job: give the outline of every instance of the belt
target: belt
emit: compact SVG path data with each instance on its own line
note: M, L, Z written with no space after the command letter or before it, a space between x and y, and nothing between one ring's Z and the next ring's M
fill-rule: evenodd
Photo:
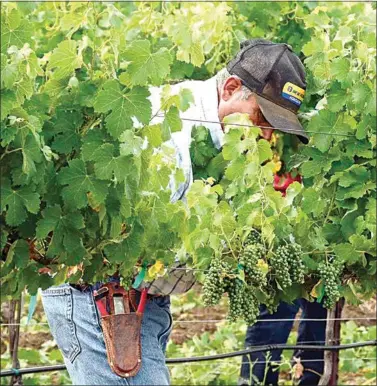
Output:
M80 291L80 292L84 292L91 288L91 285L89 284L71 284L70 282L70 286ZM147 294L147 299L152 299L166 297L166 295L154 294ZM135 296L140 295L141 292L133 289L129 291Z

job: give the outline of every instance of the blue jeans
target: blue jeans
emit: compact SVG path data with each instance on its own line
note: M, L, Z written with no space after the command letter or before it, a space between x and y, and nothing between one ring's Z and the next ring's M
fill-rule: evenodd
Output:
M325 337L327 310L322 305L315 302L311 303L304 299L300 299L291 304L281 302L276 313L270 314L263 305L260 310L260 315L257 323L247 328L245 343L245 348L268 344L284 344L286 343L294 322L293 320L301 307L302 311L302 319L299 326L297 344L325 344ZM243 356L242 361L239 385L247 385L260 383L276 385L278 384L278 368L270 365L266 370L266 354L261 352ZM301 363L304 367L303 377L300 380L300 385L317 385L323 370L323 351L296 351L293 356L301 358ZM271 357L268 361L280 361L282 350L275 350L270 353ZM320 321L306 321L303 319L324 319ZM274 321L268 322L269 319L283 319L280 321Z
M141 334L142 356L142 367L136 376L128 378L119 377L111 369L108 363L103 335L100 322L99 313L93 297L93 291L91 287L87 290L83 291L74 288L68 284L58 286L42 291L42 302L52 334L62 352L67 369L73 384L80 385L170 385L169 373L165 363L165 350L172 327L172 319L170 311L170 298L167 296L148 299L143 317Z

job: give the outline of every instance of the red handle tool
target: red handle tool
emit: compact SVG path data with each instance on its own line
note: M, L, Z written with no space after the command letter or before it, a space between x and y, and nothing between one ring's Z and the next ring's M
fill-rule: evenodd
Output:
M144 288L141 293L140 301L137 309L137 313L142 314L143 314L145 309L147 298L148 289L146 288Z

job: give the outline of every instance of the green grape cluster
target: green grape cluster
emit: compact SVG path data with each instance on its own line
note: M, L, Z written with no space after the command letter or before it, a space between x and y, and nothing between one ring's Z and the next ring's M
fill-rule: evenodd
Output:
M275 251L270 260L271 267L272 267L275 273L275 277L277 281L283 289L290 287L292 284L290 273L289 254L289 249L282 245L277 247L276 251Z
M214 258L211 263L208 273L206 274L203 286L203 301L206 306L213 306L219 303L221 297L225 291L225 287L226 283L223 279L224 275L231 273L231 268L229 264L223 261L218 258Z
M333 308L340 297L339 287L341 283L341 279L340 277L343 270L343 264L338 261L334 261L331 265L324 262L320 263L318 267L319 272L324 284L324 299L323 303L324 307L329 309Z
M257 230L253 229L247 236L245 241L244 244L245 246L253 244L262 244L262 239L261 235Z
M259 302L255 296L253 287L249 286L239 278L235 278L228 281L227 290L229 297L229 305L228 320L233 322L240 318L244 319L247 324L250 325L254 324L259 314Z
M239 263L243 268L245 272L246 280L248 284L252 284L258 287L262 287L266 285L267 280L265 275L259 267L257 261L263 257L263 246L260 244L254 243L256 244L248 244L241 253L239 257Z
M256 297L254 293L254 289L253 288L249 286L245 286L243 301L243 317L245 321L248 325L252 325L256 322L257 318L259 315L259 308L260 304Z
M272 283L268 283L268 285L264 288L264 292L269 295L268 296L264 301L263 303L266 307L267 311L271 314L277 312L278 307L279 303L276 299L276 289L270 284Z
M286 246L289 250L288 261L290 268L291 279L293 283L297 283L300 284L304 283L304 278L305 268L304 264L302 260L302 250L300 245L295 243L293 243Z
M238 278L233 279L228 285L227 291L229 296L229 308L228 319L233 322L242 317L243 315L244 291L244 282Z
M301 246L295 243L290 244L278 246L270 262L275 272L277 280L283 289L290 287L293 283L302 284L304 280L305 267L302 260L302 251Z

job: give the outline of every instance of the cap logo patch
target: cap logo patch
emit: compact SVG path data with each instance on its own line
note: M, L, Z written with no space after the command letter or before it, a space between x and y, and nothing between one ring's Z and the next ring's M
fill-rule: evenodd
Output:
M294 84L290 82L286 82L283 88L282 94L283 98L284 98L290 101L299 106L300 106L304 98L305 94L305 90Z

